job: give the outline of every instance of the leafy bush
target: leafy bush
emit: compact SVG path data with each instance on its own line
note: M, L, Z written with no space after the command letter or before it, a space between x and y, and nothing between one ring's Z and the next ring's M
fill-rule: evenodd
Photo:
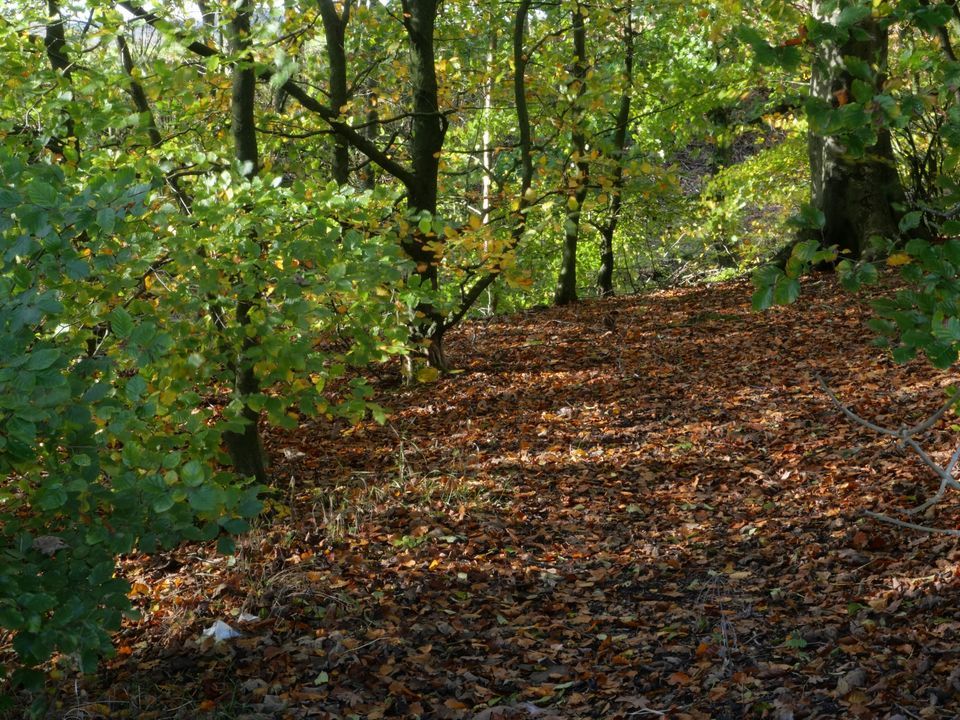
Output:
M33 668L56 654L75 657L80 670L91 671L100 656L111 653L110 635L130 608L127 582L115 576L115 557L135 549L148 552L186 540L216 541L225 553L259 509L258 488L228 471L220 443L224 431L241 427L239 397L232 391L235 360L251 338L261 392L245 399L275 425L293 429L302 415L383 416L363 382L353 381L333 397L325 390L330 380L345 375L349 367L384 359L406 348L406 322L417 300L401 281L407 268L395 246L366 228L370 196L259 180L239 182L236 173L216 173L193 187L193 213L187 216L165 200L163 174L139 179L135 168L88 165L85 173L44 161L36 141L11 134L0 151L0 468L7 479L0 492L0 626L13 632L13 647L24 665L14 673L13 682L33 689L44 677ZM233 321L240 300L258 299L247 326ZM329 219L332 212L355 218L349 226Z

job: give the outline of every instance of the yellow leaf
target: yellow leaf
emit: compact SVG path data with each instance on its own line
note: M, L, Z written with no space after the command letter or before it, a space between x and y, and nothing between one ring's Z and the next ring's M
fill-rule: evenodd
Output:
M469 219L469 224L472 229L477 230L481 227L482 221L479 215L472 214Z
M894 267L906 265L912 263L912 259L907 253L896 253L889 256L886 261L886 265Z
M436 381L439 377L440 373L436 368L426 366L417 370L416 377L419 382L427 383Z

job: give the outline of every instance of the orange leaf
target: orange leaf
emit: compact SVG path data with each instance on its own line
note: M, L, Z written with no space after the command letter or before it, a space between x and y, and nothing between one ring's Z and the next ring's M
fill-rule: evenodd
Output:
M692 680L691 676L683 672L678 671L671 674L667 679L667 683L671 685L688 685Z

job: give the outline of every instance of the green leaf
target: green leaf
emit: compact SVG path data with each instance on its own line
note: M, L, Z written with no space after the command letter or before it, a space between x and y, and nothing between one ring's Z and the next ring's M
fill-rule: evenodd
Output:
M121 306L116 308L111 312L109 317L112 331L121 339L126 339L130 337L134 329L135 324L133 318L129 312Z
M794 303L799 296L800 292L800 282L795 278L783 278L776 284L774 292L774 301L778 304L784 305Z
M43 181L35 180L26 188L26 195L31 203L48 208L55 208L59 203L59 193L53 186Z
M219 523L221 527L232 535L239 535L247 532L250 528L250 524L247 520L240 518L227 518L225 519L221 519Z
M811 263L821 249L819 241L814 240L805 240L794 245L791 256L803 263Z
M752 281L755 287L762 288L775 284L778 280L784 276L783 270L774 265L766 265L759 268L752 274Z
M861 81L872 84L874 77L874 73L869 63L861 58L851 55L844 57L844 64L846 68L854 78L858 78ZM871 88L871 98L873 93Z
M860 5L854 5L846 7L842 10L836 23L839 28L847 29L860 22L870 16L872 11L870 6Z
M166 494L154 499L151 505L152 508L155 513L162 514L170 510L177 503L172 495L173 494Z
M192 508L198 512L203 513L208 513L214 511L221 505L222 499L222 492L219 488L208 484L193 488L188 493L188 500Z
M222 555L233 555L236 551L236 543L234 539L231 535L220 535L217 540L217 551Z
M180 476L184 484L189 487L198 487L204 482L206 475L204 468L197 460L191 460L184 465L180 471Z
M40 370L44 370L51 367L58 359L61 355L60 349L52 348L36 350L30 353L29 359L27 365L27 369L35 371Z
M901 345L893 349L892 356L896 363L904 363L913 359L916 355L916 347L904 345Z
M97 211L97 223L103 232L109 235L113 233L116 219L116 213L111 207L104 207Z
M855 101L859 103L865 103L870 101L874 96L874 88L872 83L858 79L854 79L852 83L851 90Z
M147 383L140 374L132 376L127 382L125 389L125 396L133 403L139 402L140 398L147 388Z
M901 219L899 223L899 228L901 232L905 232L914 229L919 226L923 216L923 211L913 211L905 214Z
M766 310L773 306L774 302L774 287L771 285L759 289L752 295L751 302L753 310L758 311Z

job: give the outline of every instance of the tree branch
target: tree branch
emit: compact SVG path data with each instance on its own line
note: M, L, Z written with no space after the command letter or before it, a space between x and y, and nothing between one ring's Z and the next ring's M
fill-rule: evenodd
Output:
M940 528L899 520L879 513L864 510L863 514L879 521L889 524L905 528L933 534L942 534L954 536L960 536L960 530L956 529Z
M347 124L337 119L339 112L322 104L292 80L287 80L280 88L296 100L306 109L318 115L339 135L344 138L357 150L366 155L379 166L409 188L415 181L415 174L391 158L362 134ZM121 0L118 4L139 19L155 27L161 26L165 23L159 16L140 7L128 0ZM202 57L212 57L222 55L218 49L197 41L186 43L187 49ZM259 76L263 80L269 80L273 73L268 69L262 69Z

